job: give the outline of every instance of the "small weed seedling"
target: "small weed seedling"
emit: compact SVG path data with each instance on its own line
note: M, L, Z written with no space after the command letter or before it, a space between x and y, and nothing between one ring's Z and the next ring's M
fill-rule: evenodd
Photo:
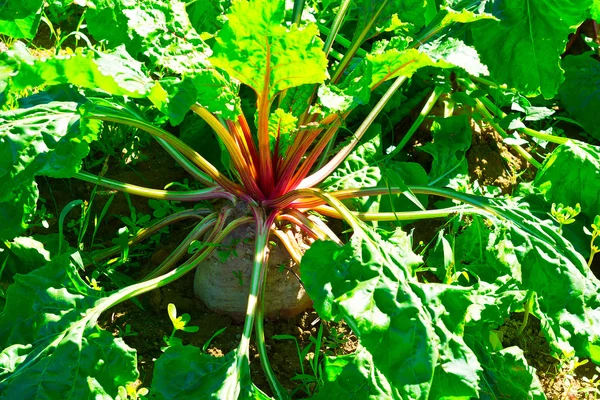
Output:
M189 314L185 313L178 317L176 307L173 303L168 303L168 314L173 326L173 330L171 335L169 337L165 336L163 339L166 345L167 346L160 349L164 351L171 346L182 345L182 339L175 337L176 331L181 331L191 333L197 332L200 328L197 326L189 326L187 325L191 318Z

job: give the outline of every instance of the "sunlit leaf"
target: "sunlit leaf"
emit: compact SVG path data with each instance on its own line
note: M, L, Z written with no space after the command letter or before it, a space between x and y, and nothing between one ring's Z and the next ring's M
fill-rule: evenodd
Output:
M316 25L310 24L300 27L294 25L290 28L284 27L285 1L281 0L241 0L233 3L229 10L227 23L216 37L216 44L213 48L215 54L210 60L213 64L225 70L233 77L252 88L263 101L269 101L278 92L305 84L322 82L326 77L327 60L322 50L323 44L317 35L318 31Z
M78 110L80 104L73 102L52 102L29 108L0 112L0 202L9 200L13 191L18 190L21 185L30 185L36 175L43 175L53 177L70 177L80 169L83 157L87 156L89 149L89 143L97 137L99 125L82 120Z
M36 33L40 22L43 9L44 1L40 0L34 0L12 1L6 0L0 3L0 33L14 38L19 38L32 39Z
M96 321L102 311L110 305L110 298L104 297L103 293L90 288L77 273L81 260L75 255L65 254L54 259L46 265L26 275L16 276L16 282L8 289L6 306L0 317L0 365L0 391L6 399L115 397L119 386L125 386L138 378L136 353L120 339L97 327Z
M176 345L168 348L156 361L151 391L158 399L191 398L201 397L219 399L271 399L251 383L247 360L240 371L238 367L239 356L236 349L223 357L217 358L204 353L198 347Z
M0 58L0 65L14 65L14 71L0 72L0 81L10 79L10 89L16 91L42 85L54 85L68 83L85 88L98 89L117 95L125 95L133 97L143 97L148 94L152 81L145 74L142 69L142 64L136 61L121 47L109 53L104 53L97 51L78 48L73 55L59 55L44 59L37 58L30 54L23 43L17 42L12 49L3 54Z
M574 33L576 29L585 19L592 0L571 0L559 1L533 0L498 0L487 4L486 10L499 19L499 21L480 21L473 29L473 36L475 47L479 53L483 62L487 65L493 78L519 90L526 95L536 95L541 93L544 97L549 98L555 95L563 78L560 66L560 57L564 50L570 33Z

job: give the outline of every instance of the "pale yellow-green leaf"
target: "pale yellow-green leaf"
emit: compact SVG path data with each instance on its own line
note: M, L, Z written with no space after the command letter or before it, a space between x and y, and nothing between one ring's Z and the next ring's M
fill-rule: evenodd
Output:
M327 76L326 70L327 60L322 50L323 44L318 37L318 27L313 23L301 27L293 26L288 29L284 24L285 0L270 0L240 0L233 3L229 11L227 23L217 35L213 58L209 59L214 65L225 70L233 77L254 89L267 102L277 93L286 89L306 84L323 82Z

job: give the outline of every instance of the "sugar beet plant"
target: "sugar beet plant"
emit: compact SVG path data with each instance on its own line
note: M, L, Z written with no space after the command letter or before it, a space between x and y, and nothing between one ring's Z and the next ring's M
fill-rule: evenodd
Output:
M536 0L455 1L393 0L294 1L241 0L205 2L92 0L85 3L82 30L75 34L85 46L44 58L33 56L22 42L11 40L12 47L0 56L0 88L5 111L0 112L0 236L4 241L4 279L13 279L0 320L0 399L113 398L138 378L135 350L96 325L100 314L117 304L173 282L193 270L234 230L248 224L255 228L255 255L243 333L238 348L221 358L213 358L195 347L174 343L157 359L149 396L163 399L210 398L270 398L250 381L249 352L252 333L271 392L277 399L290 397L270 366L265 344L263 304L269 238L276 235L301 267L301 278L322 320L346 322L361 341L353 354L327 357L314 398L430 399L447 398L546 398L534 371L518 347L501 348L495 331L514 311L536 316L554 354L600 361L600 285L589 269L596 244L583 234L600 209L600 150L595 146L532 129L524 124L551 109L532 106L527 97L562 98L575 118L598 101L596 93L582 93L590 101L571 104L581 69L598 79L598 64L589 54L559 60L569 36L589 15L598 15L598 2L576 0L559 2ZM219 199L219 209L193 207L171 214L128 240L131 247L164 227L185 219L198 222L168 259L141 281L111 292L94 290L80 275L86 260L99 262L119 252L119 247L85 255L64 244L52 253L24 234L39 197L35 176L76 179L131 195L195 204ZM203 188L178 191L140 187L83 171L82 162L103 124L120 124L149 133ZM521 185L515 197L494 197L468 182L465 155L471 140L470 118L492 125L518 155L538 169L535 181ZM175 126L190 118L200 118L206 127L199 135L213 135L223 150L221 171L181 139L154 123L145 110L157 110ZM12 38L33 38L44 4L33 0L3 4L0 32ZM441 231L425 261L413 252L410 236L398 228L404 221L448 217L460 222L459 229ZM430 121L433 140L422 148L434 158L430 171L407 159L403 149L425 118ZM382 109L392 118L418 106L417 120L399 141L382 134ZM581 214L563 227L550 219L551 204L581 207ZM325 218L344 220L354 233L346 244L324 223ZM284 232L292 224L315 242L303 255L300 244ZM524 149L532 142L559 144L544 160ZM38 265L27 273L14 262L26 254ZM429 195L447 199L445 208L425 207ZM416 270L433 271L440 283L423 282ZM598 139L597 127L584 118L579 122ZM427 117L437 103L443 106L437 117ZM199 250L184 258L192 241Z

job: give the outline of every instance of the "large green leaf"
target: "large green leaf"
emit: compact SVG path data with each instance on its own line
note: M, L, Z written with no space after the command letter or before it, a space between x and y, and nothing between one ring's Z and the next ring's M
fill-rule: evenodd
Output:
M156 361L152 384L151 391L157 398L163 400L180 399L184 400L201 398L229 400L242 399L271 399L250 382L250 373L247 362L241 371L237 368L239 356L236 349L223 357L214 357L204 353L199 348L192 346L175 345L168 348Z
M39 193L36 182L30 182L30 184L24 185L19 188L9 192L4 201L0 201L0 220L3 222L0 225L0 239L8 240L18 236L27 229L29 221L35 212Z
M447 118L435 118L431 126L431 130L433 135L433 141L426 144L419 149L428 153L434 158L429 176L431 183L440 186L446 186L455 176L467 174L468 170L467 162L465 157L467 150L471 147L472 133L468 117L465 115L460 115Z
M233 77L252 88L258 94L261 101L270 102L274 95L283 90L306 84L323 82L326 77L327 58L322 50L323 44L318 37L318 27L313 23L300 27L294 25L289 29L284 26L285 0L240 0L233 3L227 16L228 22L218 34L214 48L214 55L210 60L213 64L225 70Z
M597 20L595 21L600 21L600 0L593 0L593 4L591 5L591 9L590 11L593 19Z
M193 27L186 12L185 3L176 0L170 1L164 0L138 3L121 0L97 0L94 9L89 9L86 15L89 30L96 39L104 39L113 47L125 45L130 53L135 56L142 53L158 71L162 76L166 72L178 74L177 78L170 77L162 79L153 86L148 96L154 104L169 117L174 125L180 123L192 104L198 102L212 112L233 120L239 113L238 86L228 76L217 71L207 59L213 53ZM223 7L216 3L202 1L190 5L191 9L199 13L205 7L219 9ZM196 23L200 15L195 16Z
M124 44L130 53L135 56L139 53L145 55L161 74L166 70L181 76L176 78L170 77L162 79L153 86L149 98L160 110L170 117L172 123L176 125L180 123L193 103L198 102L210 111L232 120L239 112L239 101L237 97L237 85L226 75L220 73L207 61L212 52L193 27L189 19L183 2L162 0L137 4L122 0L97 0L95 9L89 10L86 18L90 32L98 39L105 39L113 47ZM194 13L200 13L205 7L219 9L223 7L216 2L194 2L190 7ZM201 15L194 14L196 23Z
M212 112L232 121L240 112L240 100L237 94L238 90L236 83L210 69L205 69L192 74L185 74L180 78L165 78L155 82L149 97L156 107L170 118L171 124L176 125L182 122L185 116L189 111L191 105L197 102Z
M26 0L18 1L4 0L0 2L0 34L8 35L9 37L18 38L32 39L36 34L41 18L44 2L43 0Z
M220 30L226 21L225 13L231 4L231 0L215 0L213 1L196 1L186 6L186 10L189 16L190 21L192 25L198 33L204 33L213 34Z
M600 283L591 272L582 256L577 253L570 243L565 240L548 227L532 221L536 229L542 230L555 240L543 241L527 232L514 227L507 238L515 249L508 249L519 262L524 289L535 291L537 306L534 314L541 319L544 333L552 348L559 354L574 354L583 357L589 357L596 363L600 362L600 300L597 295L600 290Z
M518 265L511 263L510 252L502 255L500 251L492 252L487 249L499 249L497 237L502 231L488 229L479 216L473 216L473 222L458 235L453 246L448 249L449 267L453 269L453 276L465 271L478 282L470 287L470 296L473 303L468 307L468 316L465 331L465 341L475 354L482 368L479 372L481 392L479 398L486 399L494 399L509 395L515 398L532 399L545 399L544 395L534 369L528 366L521 350L516 348L499 349L490 342L489 338L494 335L491 331L504 323L511 313L521 310L527 292L519 289L520 284L515 277L520 278L521 271ZM427 264L431 266L429 258Z
M363 142L357 146L338 168L323 182L322 187L329 191L358 188L395 186L404 185L426 185L428 181L427 174L421 165L416 163L385 160L381 143L381 125L373 125ZM407 188L407 194L378 196L358 198L352 200L353 208L363 212L370 211L378 212L393 211L405 211L417 209L412 203L419 202L426 206L428 202L428 196L424 195L413 197ZM411 200L407 199L406 195L411 196Z
M332 370L326 372L328 376L348 372L355 383L361 382L392 398L426 399L431 395L437 398L444 387L461 396L477 397L479 365L474 355L462 339L462 328L467 309L471 302L465 289L445 285L419 284L412 274L416 259L401 254L413 253L410 248L399 251L398 245L385 242L365 229L354 234L350 243L340 248L332 242L316 242L303 256L301 268L304 283L321 317L327 320L345 320L359 339L360 343L368 353L359 353L353 357L346 356L338 362L329 359Z
M542 400L547 399L536 373L535 369L528 365L522 350L516 347L511 347L499 350L493 348L489 340L490 331L486 329L481 330L475 329L468 329L464 339L475 352L483 367L481 377L483 390L480 399L487 400L493 400L501 398L510 398L528 400Z
M45 59L37 58L30 54L23 43L17 42L13 48L2 55L0 59L0 65L14 66L12 70L8 68L0 71L0 81L9 81L11 89L15 91L43 85L54 85L68 83L85 88L98 89L117 95L124 95L132 97L143 97L147 95L153 82L142 70L142 64L136 61L121 47L110 53L104 53L79 47L73 55L60 55Z
M422 51L415 49L400 50L392 48L383 52L371 54L367 55L366 62L371 63L371 80L370 87L376 86L390 79L401 76L410 77L420 68L428 66L452 67L452 65L441 61L435 62L429 55Z
M475 76L484 75L489 75L488 68L480 62L480 58L476 50L472 47L467 45L461 40L453 38L441 38L437 40L429 42L422 46L421 50L428 54L434 62L442 60L449 64L462 68L470 74Z
M149 2L134 2L123 0L94 0L95 6L86 10L86 19L89 31L98 40L103 39L107 41L110 46L115 47L124 44L134 57L139 53L146 55L154 65L164 68L176 73L193 72L208 68L207 59L210 55L210 49L193 28L185 10L185 3L175 0L160 0Z
M68 399L115 398L119 386L125 386L138 378L136 363L136 353L120 339L97 327L96 322L101 312L109 306L112 299L86 285L76 271L82 267L80 258L75 253L57 257L50 263L26 275L18 275L8 290L6 307L0 316L0 359L0 399Z
M593 219L600 211L600 147L578 142L569 141L564 145L557 147L547 158L542 168L538 172L533 184L542 192L549 203L560 203L574 207L578 202L581 206L583 214Z
M389 382L386 378L378 369L373 366L373 357L364 347L359 347L354 353L341 356L330 356L325 358L324 365L324 384L312 398L315 399L331 399L336 398L370 400L374 400L394 398L395 394L393 389Z
M488 243L486 259L490 261L493 267L474 264L474 274L492 283L505 281L509 286L535 293L534 315L541 320L542 329L554 352L561 354L572 354L582 357L589 357L596 362L600 362L600 299L597 294L600 290L600 283L590 270L584 258L576 251L571 243L558 234L552 222L538 219L530 212L528 203L521 204L513 200L505 199L486 199L478 198L477 202L497 215L503 217L505 222L497 221L497 232ZM486 273L477 272L484 268L489 268ZM468 270L473 267L469 264L462 267Z
M565 70L565 80L560 87L558 95L569 114L583 126L588 133L600 141L600 127L597 121L597 110L600 110L600 92L598 89L600 86L600 62L588 54L576 56L567 56L562 61L562 66Z
M560 57L565 48L568 38L585 19L592 0L499 0L488 3L487 10L500 20L498 21L481 21L472 29L475 46L483 61L489 68L491 76L501 83L505 83L527 95L543 94L547 98L553 97L557 92L559 85L563 80L562 71L560 67Z
M52 102L29 108L0 112L0 201L9 201L13 192L20 190L21 186L29 187L36 175L43 175L53 177L69 177L76 173L81 167L82 158L88 154L90 142L96 139L99 128L97 121L90 122L81 119L78 110L79 104L75 102Z
M49 235L44 237L18 237L10 241L5 241L0 244L0 249L4 250L0 252L0 265L4 265L1 277L3 281L9 282L16 273L25 274L48 263L56 253L57 247L51 245L57 242L58 235Z

